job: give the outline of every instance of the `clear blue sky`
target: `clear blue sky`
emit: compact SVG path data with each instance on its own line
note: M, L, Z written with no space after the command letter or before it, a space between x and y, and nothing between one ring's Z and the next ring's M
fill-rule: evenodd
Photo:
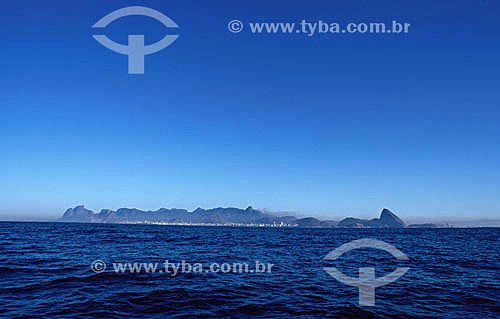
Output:
M500 4L494 1L160 1L15 1L4 2L0 15L2 23L0 122L1 149L0 164L0 215L58 217L65 208L82 203L92 209L130 207L149 209L179 207L249 206L327 216L374 216L385 206L404 216L498 217L500 213L500 61ZM179 25L179 39L163 51L146 56L145 75L127 75L127 57L108 50L94 40L91 26L107 13L131 5L143 5L163 12ZM227 23L234 18L247 22L318 22L411 22L410 34L391 35L353 34L335 35L251 34L248 28L237 34L228 32ZM102 32L115 41L126 44L128 34L144 34L148 44L174 32L148 17L127 17L115 21Z

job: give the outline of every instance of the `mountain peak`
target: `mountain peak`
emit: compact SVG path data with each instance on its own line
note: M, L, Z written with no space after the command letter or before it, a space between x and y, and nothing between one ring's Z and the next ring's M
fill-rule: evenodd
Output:
M61 219L63 219L69 221L84 221L88 222L92 221L92 216L94 215L93 211L89 210L84 207L84 205L79 205L72 208L70 208L66 210Z
M381 213L379 218L376 218L369 220L354 218L346 218L338 223L338 227L356 228L363 227L386 228L403 228L407 226L398 216L388 209L384 208Z
M381 210L380 218L391 216L389 217L397 217L392 211L386 208L383 208L382 212Z
M393 227L405 227L406 225L398 216L388 209L384 208L381 213L380 215L379 222L382 224Z

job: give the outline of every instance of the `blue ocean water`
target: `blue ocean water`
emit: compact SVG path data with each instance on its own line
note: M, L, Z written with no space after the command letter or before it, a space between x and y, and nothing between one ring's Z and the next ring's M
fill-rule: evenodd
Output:
M500 228L466 229L323 229L212 227L53 223L0 222L0 318L202 318L214 317L253 318L500 318ZM252 269L256 261L275 264L270 272L258 273L181 273L115 273L112 263L162 263L166 260L175 263L248 263ZM335 267L346 274L357 277L359 267L375 267L378 278L400 267L410 267L409 271L397 281L376 289L376 304L372 307L359 307L358 302L358 288L345 285L327 274L322 267ZM370 248L352 250L334 261L322 261L330 251L345 243L361 238L372 238L384 241L398 248L409 257L410 261L399 261L386 252ZM108 265L105 271L97 273L90 268L93 260L101 260Z

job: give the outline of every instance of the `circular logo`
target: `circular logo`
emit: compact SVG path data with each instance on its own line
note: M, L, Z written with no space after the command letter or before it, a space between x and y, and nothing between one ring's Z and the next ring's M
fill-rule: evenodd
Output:
M104 271L105 271L106 267L106 263L101 260L94 260L96 261L92 262L91 267L92 271L94 271L96 273L100 273Z
M228 23L228 27L229 31L233 33L237 33L241 32L243 28L243 24L241 21L237 20L233 20Z

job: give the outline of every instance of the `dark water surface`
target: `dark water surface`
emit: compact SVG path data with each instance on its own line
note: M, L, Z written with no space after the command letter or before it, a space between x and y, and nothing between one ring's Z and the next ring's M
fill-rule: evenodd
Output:
M193 318L222 317L245 318L298 318L380 318L500 318L500 229L303 229L281 228L193 227L176 226L0 222L0 318ZM274 264L270 273L177 273L115 273L112 263L159 263L161 269L166 259L173 263L202 263L207 270L211 263L248 263L250 269L255 268L255 261ZM358 288L347 286L328 275L322 267L335 267L346 274L357 278L359 267L375 267L378 278L400 267L412 267L405 275L396 281L376 289L376 306L361 308L358 304ZM398 261L386 252L370 248L353 250L332 261L322 260L330 251L347 242L361 238L372 238L384 241L398 248L409 257L410 261ZM103 260L107 265L106 272L94 273L90 266L94 260Z

